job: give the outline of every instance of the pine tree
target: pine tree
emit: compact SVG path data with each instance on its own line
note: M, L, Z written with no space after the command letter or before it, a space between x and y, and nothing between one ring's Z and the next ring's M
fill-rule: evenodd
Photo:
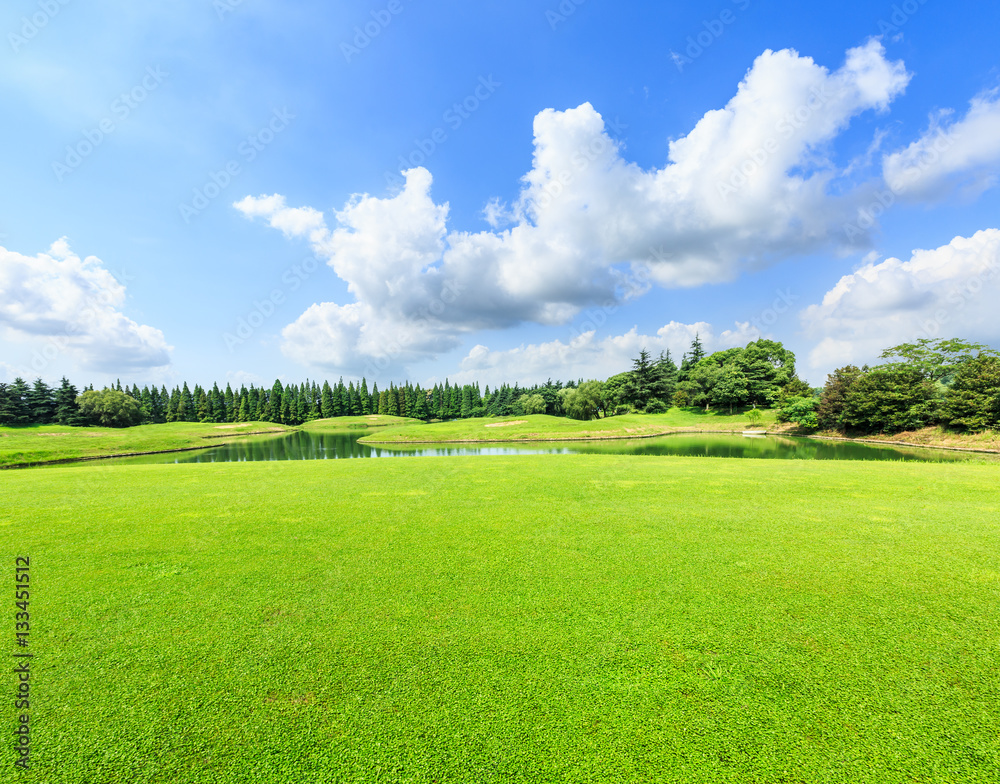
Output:
M78 393L76 388L71 384L67 378L62 377L59 388L55 394L55 421L62 425L77 425L81 423L81 419L77 402Z
M178 409L178 421L196 421L197 411L194 398L186 382L184 382L180 393L181 397Z
M688 358L691 365L697 365L706 355L701 342L699 334L696 332L696 336L692 343L688 354Z
M196 385L193 394L195 405L195 421L202 422L211 421L211 412L209 399L207 394L200 385Z
M139 395L140 408L142 412L142 418L143 424L153 423L153 404L152 395L148 387L144 386L143 390Z
M328 381L325 381L322 389L321 408L321 413L323 418L330 418L334 416L334 407L333 392Z
M8 424L17 426L31 424L31 414L28 401L30 389L25 381L18 376L8 388L8 399L7 404L8 416Z
M160 391L160 403L159 422L167 422L167 410L170 400L170 396L166 388L163 384Z
M184 421L179 419L179 414L181 395L179 390L176 386L171 393L168 402L166 414L166 422Z
M472 406L472 391L470 385L464 385L462 391L460 410L460 416L463 418L468 418L471 416Z
M366 380L363 376L359 393L360 397L360 402L361 414L368 415L372 413L371 408L371 397L368 391Z
M37 378L25 397L29 413L30 421L34 424L49 424L53 421L55 412L55 402L52 390L41 378Z
M429 418L428 403L428 394L418 386L415 391L415 400L412 417L425 421Z
M229 383L228 382L224 395L223 402L225 413L225 419L222 421L232 422L236 422L238 411L238 401Z
M343 383L343 378L341 377L334 391L334 408L335 412L334 416L339 417L349 415L349 402L347 399L347 390Z

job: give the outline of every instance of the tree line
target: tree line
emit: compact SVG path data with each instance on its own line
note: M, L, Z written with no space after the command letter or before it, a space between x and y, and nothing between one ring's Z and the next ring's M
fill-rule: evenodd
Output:
M661 352L655 360L645 349L641 350L631 369L603 381L593 380L581 383L575 389L562 391L563 404L568 416L581 419L635 412L661 413L675 406L679 408L698 407L709 411L713 406L731 413L748 408L771 408L794 396L811 393L811 388L796 375L794 354L779 342L763 339L753 341L744 347L734 347L707 355L697 333L688 351L683 354L679 365L675 364L669 351Z
M240 389L181 385L172 388L116 384L97 391L90 385L81 392L64 376L59 387L51 388L40 378L31 386L19 377L11 384L0 384L0 425L60 424L81 426L94 425L122 427L165 422L237 422L264 421L295 426L314 419L356 415L382 414L423 420L539 414L570 417L583 420L632 412L658 413L675 406L726 407L731 411L751 406L767 407L810 388L795 376L795 356L778 342L763 340L707 355L697 334L677 366L667 350L654 359L643 348L630 369L603 381L549 381L531 386L502 384L491 391L488 385L481 390L479 383L453 385L447 380L428 389L408 383L379 390L376 383L370 391L366 380L320 384L316 381L284 385L278 380L270 388L241 385Z
M358 415L380 414L428 420L538 413L565 416L560 392L574 388L577 382L550 381L529 387L503 384L491 391L488 385L481 392L479 384L452 385L447 381L427 389L408 383L379 390L375 383L369 392L367 381L330 384L313 381L285 385L276 380L270 389L252 385L235 390L228 383L223 391L216 382L211 388L190 387L186 382L170 391L164 386L122 386L120 381L111 387L95 391L92 385L81 392L64 376L59 387L51 388L40 378L31 386L19 377L10 384L0 383L0 425L58 424L76 426L97 425L119 427L168 422L239 422L264 421L295 426L314 419Z
M816 394L790 397L778 412L779 420L794 422L806 430L836 431L849 435L890 434L938 425L959 432L978 432L1000 429L1000 353L984 345L959 339L923 339L885 349L880 356L885 362L874 367L847 365L830 374L823 389Z

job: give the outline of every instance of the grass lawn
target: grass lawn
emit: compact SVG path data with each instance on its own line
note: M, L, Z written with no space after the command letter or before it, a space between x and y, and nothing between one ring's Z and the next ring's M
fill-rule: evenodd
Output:
M23 427L0 427L0 467L66 459L173 450L217 445L240 438L245 438L247 433L262 433L279 434L292 429L282 425L266 422L219 424L179 422L123 428L93 427L72 427L56 425L39 425Z
M414 424L421 421L413 418L371 414L367 415L329 418L310 421L298 427L310 431L316 431L376 428Z
M544 415L529 415L518 417L488 418L476 418L429 424L419 424L385 430L361 440L367 443L407 443L461 441L505 441L604 438L625 438L696 430L739 431L751 428L746 414L733 415L674 408L667 412L653 415L639 414L624 415L586 422ZM775 428L775 411L761 410L762 420L755 428Z
M656 458L590 455L59 468L4 472L0 528L9 578L18 554L31 557L32 772L19 778L37 782L610 782L990 782L1000 780L1000 511L996 467L984 465Z

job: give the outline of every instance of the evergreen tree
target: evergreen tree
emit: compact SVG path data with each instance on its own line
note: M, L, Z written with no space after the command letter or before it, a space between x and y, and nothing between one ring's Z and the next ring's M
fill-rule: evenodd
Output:
M144 424L153 423L153 406L152 395L148 387L145 386L139 396L140 409L142 413L142 420Z
M262 390L251 384L251 388L248 392L248 402L247 406L248 412L248 421L262 421L262 409L261 396Z
M26 394L26 402L28 409L30 421L34 424L50 424L54 420L55 410L55 401L52 389L40 378L36 378L33 386Z
M847 396L863 374L862 370L852 365L836 369L833 373L828 375L824 389L821 395L817 414L818 428L825 430L844 431L847 427L844 417Z
M428 399L427 393L418 386L416 390L414 407L412 417L425 421L429 418Z
M347 390L343 382L343 378L341 377L334 391L334 407L335 411L334 416L338 417L349 415L349 402L347 399Z
M179 389L176 386L170 395L168 402L166 414L166 421L168 422L183 421L178 418L179 416L180 403L181 397Z
M655 396L669 406L676 389L678 378L678 368L672 360L669 350L661 351L656 363L656 365L659 375L658 383Z
M371 408L371 397L368 391L366 380L363 376L359 393L360 397L360 402L361 414L368 415L372 413Z
M79 425L83 423L77 401L78 393L76 388L68 380L65 375L61 380L59 389L55 392L55 421L62 425Z
M633 359L633 367L628 378L625 392L627 401L637 409L644 410L652 398L657 385L659 371L650 359L649 353L644 348L640 350L639 357Z
M706 355L701 342L699 333L696 333L696 337L692 342L691 346L687 355L691 366L697 365Z
M234 422L237 420L238 408L238 400L229 383L227 384L223 399L223 406L226 417L221 421Z
M184 382L181 391L181 399L178 408L178 421L197 421L197 410L194 398L186 382Z
M8 388L7 411L5 424L18 426L31 424L31 413L28 400L30 389L25 381L18 376Z
M160 392L160 405L158 422L167 422L167 410L169 403L170 397L164 384L163 386L162 384Z
M323 418L330 418L334 416L334 405L333 392L328 381L325 381L322 389L321 408L321 413Z
M468 385L463 385L460 407L460 416L463 418L468 418L471 416L472 408L472 388Z
M200 385L195 385L194 396L196 412L196 421L201 422L211 421L211 413L210 402L207 394Z

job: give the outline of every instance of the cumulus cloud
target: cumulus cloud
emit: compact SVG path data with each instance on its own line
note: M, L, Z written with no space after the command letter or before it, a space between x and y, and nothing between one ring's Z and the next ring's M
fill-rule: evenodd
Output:
M408 170L401 191L387 198L356 194L336 215L332 230L315 209L288 207L282 195L249 196L233 205L248 217L262 219L289 236L305 238L347 284L355 303L317 303L284 330L283 351L293 359L332 369L426 358L457 345L462 335L478 329L503 329L522 323L561 324L589 305L620 302L643 293L652 282L665 287L687 287L722 281L795 253L848 245L842 227L871 196L865 188L830 188L840 173L827 155L830 142L861 112L885 109L911 78L902 63L889 61L876 39L847 52L844 64L834 72L791 50L767 51L757 58L727 105L707 113L686 136L671 142L665 166L646 170L626 160L600 114L588 103L562 112L547 108L534 118L534 162L513 205L490 201L483 210L492 230L476 232L448 230L448 204L436 204L431 197L432 175L422 167Z
M883 160L883 176L893 192L909 200L938 201L958 191L967 196L974 196L997 184L1000 162L1000 94L995 90L972 99L966 116L952 122L947 120L951 112L942 112L932 117L929 129L918 139L902 150L885 156Z
M652 335L640 334L635 327L626 333L599 338L595 330L586 331L566 342L558 340L536 344L523 345L513 349L494 351L483 345L476 345L461 362L461 371L450 378L458 383L532 383L551 376L559 376L561 380L598 378L604 379L631 368L633 360L644 347L654 358L662 351L669 351L677 364L697 334L707 352L743 345L761 336L748 322L737 322L733 328L717 334L711 324L704 322L689 324L669 322Z
M153 327L136 323L120 311L125 301L125 289L94 255L82 259L71 251L65 239L59 239L47 252L31 257L0 247L0 324L12 332L15 337L40 340L41 346L35 356L36 364L45 364L63 351L73 356L83 368L111 372L144 369L169 365L171 348L166 343L163 333Z
M818 343L808 358L809 367L823 375L844 364L874 362L884 348L921 338L958 337L996 343L1000 338L1000 322L996 317L996 303L1000 298L1000 229L985 229L968 238L956 237L948 244L932 250L915 250L907 262L893 257L880 262L869 262L852 274L842 277L818 304L811 305L802 311L801 318L807 335Z

